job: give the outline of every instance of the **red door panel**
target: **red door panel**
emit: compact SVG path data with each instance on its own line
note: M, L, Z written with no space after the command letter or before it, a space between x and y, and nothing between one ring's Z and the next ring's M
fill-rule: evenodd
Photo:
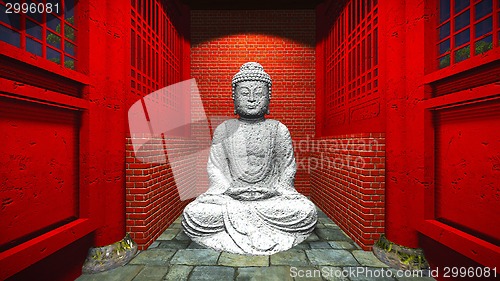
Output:
M498 203L500 191L500 102L484 102L469 106L464 106L453 109L441 110L436 113L436 144L436 162L435 211L436 219L453 226L472 235L498 245L498 233L500 233L500 225L495 223L495 217L500 210Z
M78 217L78 201L79 191L78 166L79 112L30 102L18 101L7 98L0 98L0 142L2 146L0 153L0 198L1 202L0 213L0 250L5 250L17 245L60 226Z

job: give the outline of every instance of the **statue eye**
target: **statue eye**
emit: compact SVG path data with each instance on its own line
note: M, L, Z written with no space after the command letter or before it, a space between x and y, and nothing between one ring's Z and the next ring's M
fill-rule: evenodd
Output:
M245 96L249 94L249 90L247 89L242 89L238 92L242 95L246 95Z

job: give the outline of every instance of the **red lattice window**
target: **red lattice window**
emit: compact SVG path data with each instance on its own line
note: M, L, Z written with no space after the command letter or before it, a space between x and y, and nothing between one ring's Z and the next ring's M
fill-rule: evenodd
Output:
M326 41L325 51L326 65L326 81L325 102L327 119L331 125L347 125L352 120L358 120L365 117L356 117L353 113L356 107L379 96L378 91L378 16L377 1L368 0L355 0L348 2L333 24Z
M78 1L72 0L44 0L0 1L0 40L27 51L32 54L49 60L58 64L61 64L70 69L75 69L77 60L76 55L77 45L76 40L77 30L75 20L75 6Z
M439 4L438 33L438 40L437 47L438 57L437 62L439 68L444 68L472 57L481 54L499 46L500 20L500 0L440 0Z
M172 16L169 14L172 9L166 6L165 1L155 0L132 0L131 41L131 85L132 91L140 96L143 96L156 90L180 81L181 77L181 50L182 38L172 22Z

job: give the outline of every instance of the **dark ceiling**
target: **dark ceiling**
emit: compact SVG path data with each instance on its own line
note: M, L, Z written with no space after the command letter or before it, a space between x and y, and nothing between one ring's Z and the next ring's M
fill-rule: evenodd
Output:
M181 2L189 5L191 9L196 10L211 10L209 9L218 10L245 9L258 10L281 9L314 9L318 3L322 2L322 0L209 0L181 0Z

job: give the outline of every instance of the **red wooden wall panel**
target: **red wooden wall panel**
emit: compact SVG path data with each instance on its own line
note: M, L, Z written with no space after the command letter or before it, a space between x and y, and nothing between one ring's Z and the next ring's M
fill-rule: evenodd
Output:
M2 181L2 205L0 225L0 249L5 250L19 244L77 218L78 217L79 169L79 113L65 109L56 108L0 98L0 131L9 133L0 135L0 143L6 148L0 151L0 177ZM41 148L45 153L40 153Z
M324 80L318 81L325 88L320 93L318 107L322 107L322 114L317 115L318 122L317 133L321 136L326 136L340 134L366 132L380 132L384 130L384 113L385 109L379 86L379 54L378 49L379 41L378 34L379 30L378 5L377 1L352 0L335 3L328 2L320 9L318 14L322 23L318 28L323 30L321 37L322 42L320 51L323 55L324 72L317 75L324 75Z
M500 224L492 223L490 213L499 211L498 200L500 181L500 130L493 130L489 128L500 128L500 103L498 102L482 103L450 109L446 109L436 112L436 144L436 160L435 213L436 219L490 242L494 244L499 244Z

